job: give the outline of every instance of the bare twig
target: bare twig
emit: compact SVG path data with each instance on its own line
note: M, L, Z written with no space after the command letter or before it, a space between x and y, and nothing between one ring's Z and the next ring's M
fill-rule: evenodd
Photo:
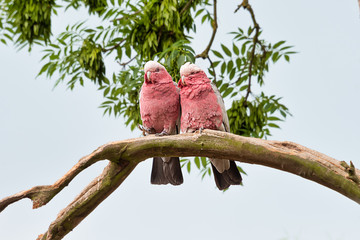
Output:
M217 2L218 1L214 0L213 5L214 16L214 20L212 24L213 32L208 45L203 52L195 56L195 58L201 58L206 59L210 50L216 34L218 26L217 21Z
M120 185L137 165L141 161L154 156L198 156L228 159L253 164L257 164L266 166L295 174L304 178L317 182L338 192L360 204L360 185L357 180L360 175L360 171L351 164L349 165L295 143L289 142L274 141L245 137L223 132L211 130L203 130L202 134L192 133L159 137L151 136L108 143L100 147L90 155L83 158L73 169L82 169L76 166L82 161L88 165L105 158L111 161L100 176L94 179L65 209L60 212L45 234L41 235L39 239L48 240L61 239L74 228ZM10 204L5 198L0 203L3 208Z

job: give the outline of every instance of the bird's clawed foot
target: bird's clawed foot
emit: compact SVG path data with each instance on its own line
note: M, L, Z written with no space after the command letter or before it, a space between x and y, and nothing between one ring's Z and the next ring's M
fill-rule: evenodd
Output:
M202 132L204 129L205 128L201 127L195 132L199 132L197 133L202 134Z
M155 134L155 129L153 128L149 128L139 125L138 124L138 128L142 131L143 136L146 136L148 134Z
M159 136L167 136L170 134L164 129L161 133L157 133L154 135Z

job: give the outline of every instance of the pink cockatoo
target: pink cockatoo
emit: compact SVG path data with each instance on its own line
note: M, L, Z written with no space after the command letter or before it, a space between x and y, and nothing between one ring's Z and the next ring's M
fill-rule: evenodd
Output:
M181 132L194 132L197 130L210 129L230 132L229 120L225 108L224 103L219 91L200 68L194 64L187 62L180 69L181 78L178 84L180 88L181 109L182 113L181 118ZM241 184L242 180L240 173L234 161L223 159L209 159L211 163L216 184L219 189L223 190L227 188L231 185L237 185Z
M141 89L140 96L140 111L141 117L146 134L155 134L160 136L178 134L180 130L179 128L180 108L179 89L174 82L164 66L155 61L148 61L144 67L144 82ZM166 184L179 185L183 183L183 178L180 164L179 157L154 157L151 175L151 184Z

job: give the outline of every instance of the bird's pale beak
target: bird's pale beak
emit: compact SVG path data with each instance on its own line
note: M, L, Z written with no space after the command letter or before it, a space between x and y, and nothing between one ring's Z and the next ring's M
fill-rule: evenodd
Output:
M151 77L150 79L151 73L149 70L146 74L147 80L147 82L151 82Z
M183 76L181 78L182 85L185 86L186 86L186 83L184 79L186 78Z

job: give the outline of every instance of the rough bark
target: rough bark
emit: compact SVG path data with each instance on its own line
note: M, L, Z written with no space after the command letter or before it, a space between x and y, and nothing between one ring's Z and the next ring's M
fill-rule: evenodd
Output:
M224 158L246 163L262 165L292 173L316 182L332 189L360 204L360 186L359 181L360 171L355 168L352 163L348 164L297 144L290 142L273 141L243 137L224 132L204 130L202 134L196 133L159 137L151 136L108 143L100 147L89 155L81 159L71 170L55 183L49 186L38 186L6 198L0 201L0 211L4 210L8 205L23 198L32 198L34 208L44 205L66 186L79 173L87 167L98 161L107 159L111 161L101 175L92 181L67 207L61 211L46 233L40 235L38 239L61 239L74 228L123 182L139 162L154 156L200 156L216 158Z

